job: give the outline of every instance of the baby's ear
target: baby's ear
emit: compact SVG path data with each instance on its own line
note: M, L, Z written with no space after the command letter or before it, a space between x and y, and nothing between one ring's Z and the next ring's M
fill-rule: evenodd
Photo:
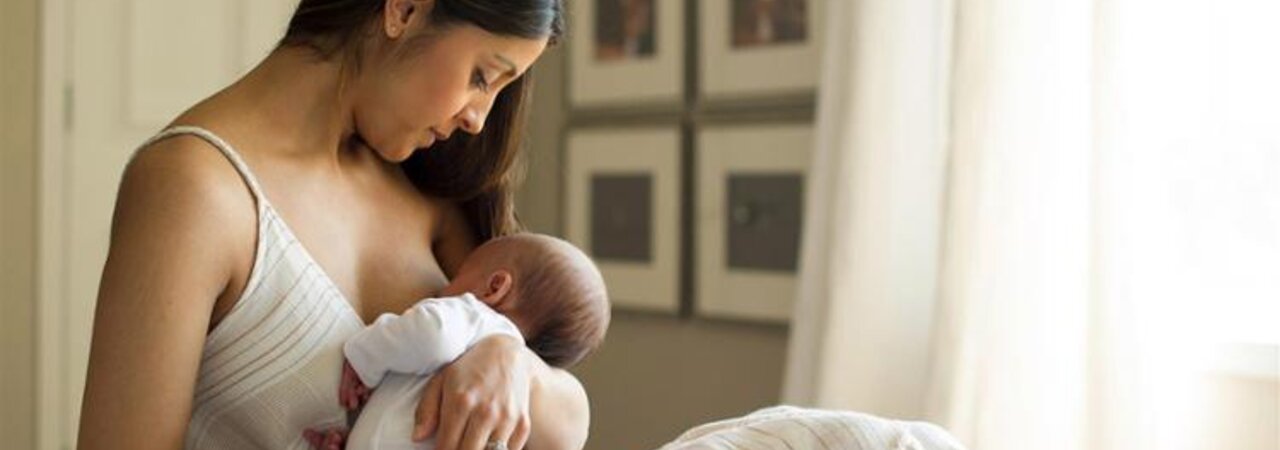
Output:
M508 299L510 293L514 283L514 279L512 273L505 269L499 269L490 273L489 277L486 281L482 297L485 303L496 309Z

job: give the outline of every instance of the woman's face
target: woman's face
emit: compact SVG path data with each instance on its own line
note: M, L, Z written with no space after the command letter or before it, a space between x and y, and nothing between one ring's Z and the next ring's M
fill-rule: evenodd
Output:
M429 147L437 141L448 139L454 132L479 133L498 93L527 70L547 46L547 39L529 39L494 35L472 24L452 24L415 43L405 44L412 33L397 33L396 24L386 26L391 48L382 53L382 61L362 69L364 86L355 106L355 125L362 138L385 160L396 163L404 161L417 149ZM406 13L412 15L401 22L408 28L421 28L426 20L427 11L419 9Z

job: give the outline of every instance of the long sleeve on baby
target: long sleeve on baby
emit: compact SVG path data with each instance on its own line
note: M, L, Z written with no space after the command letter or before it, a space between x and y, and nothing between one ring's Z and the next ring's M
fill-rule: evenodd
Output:
M344 353L364 384L371 387L377 386L388 372L418 375L430 374L456 359L478 341L494 334L505 334L520 338L520 332L510 320L493 310L470 294L456 297L421 301L400 315L383 314L370 326L359 332L344 344Z

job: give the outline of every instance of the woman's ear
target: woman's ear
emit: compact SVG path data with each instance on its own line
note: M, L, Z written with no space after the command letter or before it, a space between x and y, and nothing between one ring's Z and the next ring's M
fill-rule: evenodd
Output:
M433 0L385 0L384 15L384 31L388 38L393 40L405 36L411 24L416 20L422 20L425 14L430 11L433 6Z
M514 284L514 278L511 272L505 269L499 269L490 273L485 283L481 297L486 304L496 309L507 300Z

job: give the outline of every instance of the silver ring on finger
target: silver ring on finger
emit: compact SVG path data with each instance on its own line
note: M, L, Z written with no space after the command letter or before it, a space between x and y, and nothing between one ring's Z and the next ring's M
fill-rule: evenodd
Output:
M488 450L509 450L506 442L494 441L492 442L488 442L483 449Z

